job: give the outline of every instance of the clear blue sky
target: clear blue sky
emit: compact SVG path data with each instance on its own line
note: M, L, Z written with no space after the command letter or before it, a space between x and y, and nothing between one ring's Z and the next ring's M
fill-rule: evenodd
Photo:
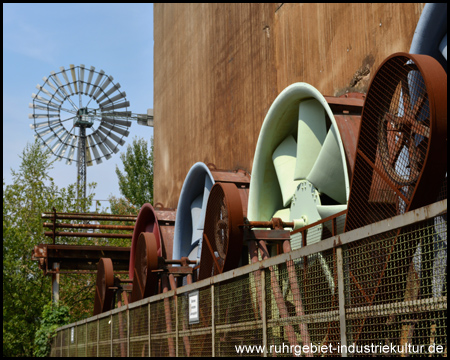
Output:
M115 84L120 83L121 91L125 91L130 105L128 109L135 113L146 114L148 108L153 108L153 4L3 4L3 178L7 184L12 184L10 168L17 170L20 164L20 155L28 142L33 144L35 132L29 127L33 121L27 116L34 111L27 106L34 101L30 94L37 93L36 84L44 84L43 77L48 77L52 71L59 72L61 65L68 69L70 64L78 65L83 64L88 68L94 66L98 72L102 68L106 75L113 75ZM135 136L142 137L149 141L153 134L153 128L133 123L125 144L117 154L113 154L112 158L87 168L87 182L97 182L96 199L105 200L110 194L120 196L115 168L116 164L123 170L120 155ZM63 160L56 162L50 174L60 188L76 181L77 169L76 164L68 165ZM102 206L109 206L107 202L102 202Z

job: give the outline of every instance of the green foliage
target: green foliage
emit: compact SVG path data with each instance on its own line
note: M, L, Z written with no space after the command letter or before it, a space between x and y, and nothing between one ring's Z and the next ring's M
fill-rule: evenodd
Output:
M56 329L61 326L68 324L70 320L69 309L67 306L60 306L48 304L44 306L39 328L36 332L34 343L35 344L34 351L34 356L39 357L46 357L50 355L52 339L56 336Z
M126 153L121 153L120 157L123 163L124 169L122 173L116 165L116 172L119 182L119 188L122 195L133 205L139 208L145 203L152 203L153 199L153 137L151 140L151 150L149 153L148 143L145 139L135 137L132 144L127 146Z
M32 252L35 245L50 242L50 238L45 237L41 216L43 212L50 211L54 206L57 212L78 212L79 208L89 209L94 193L79 202L76 198L76 185L71 185L66 188L58 188L48 173L52 168L52 162L47 154L41 150L39 142L27 145L22 154L20 167L17 171L11 170L13 183L7 184L3 181L3 334L3 356L33 356L34 339L43 307L51 300L51 278L43 276L43 271L39 269L38 262L31 259ZM81 301L81 295L76 295L82 287L86 287L87 282L91 281L90 287L96 282L89 279L78 279L65 278L61 282L60 292L66 296L60 300L62 304L69 303L72 314L76 316L83 311L86 304ZM67 238L63 238L65 243L80 243L88 240ZM94 188L96 184L91 184L89 188Z

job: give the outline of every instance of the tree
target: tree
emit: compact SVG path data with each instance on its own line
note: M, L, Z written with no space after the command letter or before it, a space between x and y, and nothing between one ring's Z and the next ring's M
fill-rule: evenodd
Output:
M49 242L49 238L44 236L44 230L41 217L42 212L50 211L54 206L58 212L76 211L80 206L84 209L89 208L94 194L89 195L87 199L76 200L76 184L70 185L66 188L58 188L49 174L52 164L47 153L42 151L39 143L27 144L22 154L20 166L18 171L11 170L13 183L7 186L3 180L3 356L32 356L34 340L36 331L39 326L43 308L50 301L51 293L51 278L43 276L43 272L39 268L37 262L31 259L32 252L35 245ZM86 285L86 280L80 284L81 279L72 280L63 280L60 289L61 293L67 294L62 303L71 301L71 314L77 317L86 305L73 298L79 289ZM66 238L65 243L78 243L88 240ZM95 188L95 184L90 184L89 189Z
M123 163L124 169L123 174L116 165L116 172L119 182L119 188L122 195L133 205L139 208L145 203L151 203L153 200L153 138L151 138L151 148L149 153L148 142L144 139L135 137L132 144L127 146L127 149L125 153L121 153L120 157Z

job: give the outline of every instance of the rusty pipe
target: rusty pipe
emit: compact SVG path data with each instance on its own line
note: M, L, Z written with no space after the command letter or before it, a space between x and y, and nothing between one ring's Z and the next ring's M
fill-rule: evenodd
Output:
M77 232L55 232L55 236L72 237L82 237L103 238L127 238L131 239L132 238L132 234L115 234L99 233ZM53 231L47 231L43 233L46 236L52 237L53 235Z
M130 221L135 222L137 218L136 216L103 216L99 214L94 215L84 214L79 215L69 214L58 215L58 213L56 216L57 219L81 220L87 220L110 221ZM47 214L43 213L40 218L47 219L54 219L55 217L51 214Z
M95 229L116 230L134 230L134 226L117 225L113 225L91 224L74 224L58 223L60 224L56 224L56 228L76 228ZM51 223L44 223L43 226L49 228L53 228L55 224Z

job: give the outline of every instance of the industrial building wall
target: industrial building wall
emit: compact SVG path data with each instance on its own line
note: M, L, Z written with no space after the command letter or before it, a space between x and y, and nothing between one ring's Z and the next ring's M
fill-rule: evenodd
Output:
M160 202L169 207L176 207L183 182L188 171L195 162L213 163L220 169L242 168L251 172L253 157L260 129L266 113L278 93L292 83L301 81L310 83L325 95L340 95L348 91L365 92L370 76L387 56L398 51L408 52L417 22L425 4L268 4L154 4L154 203Z

